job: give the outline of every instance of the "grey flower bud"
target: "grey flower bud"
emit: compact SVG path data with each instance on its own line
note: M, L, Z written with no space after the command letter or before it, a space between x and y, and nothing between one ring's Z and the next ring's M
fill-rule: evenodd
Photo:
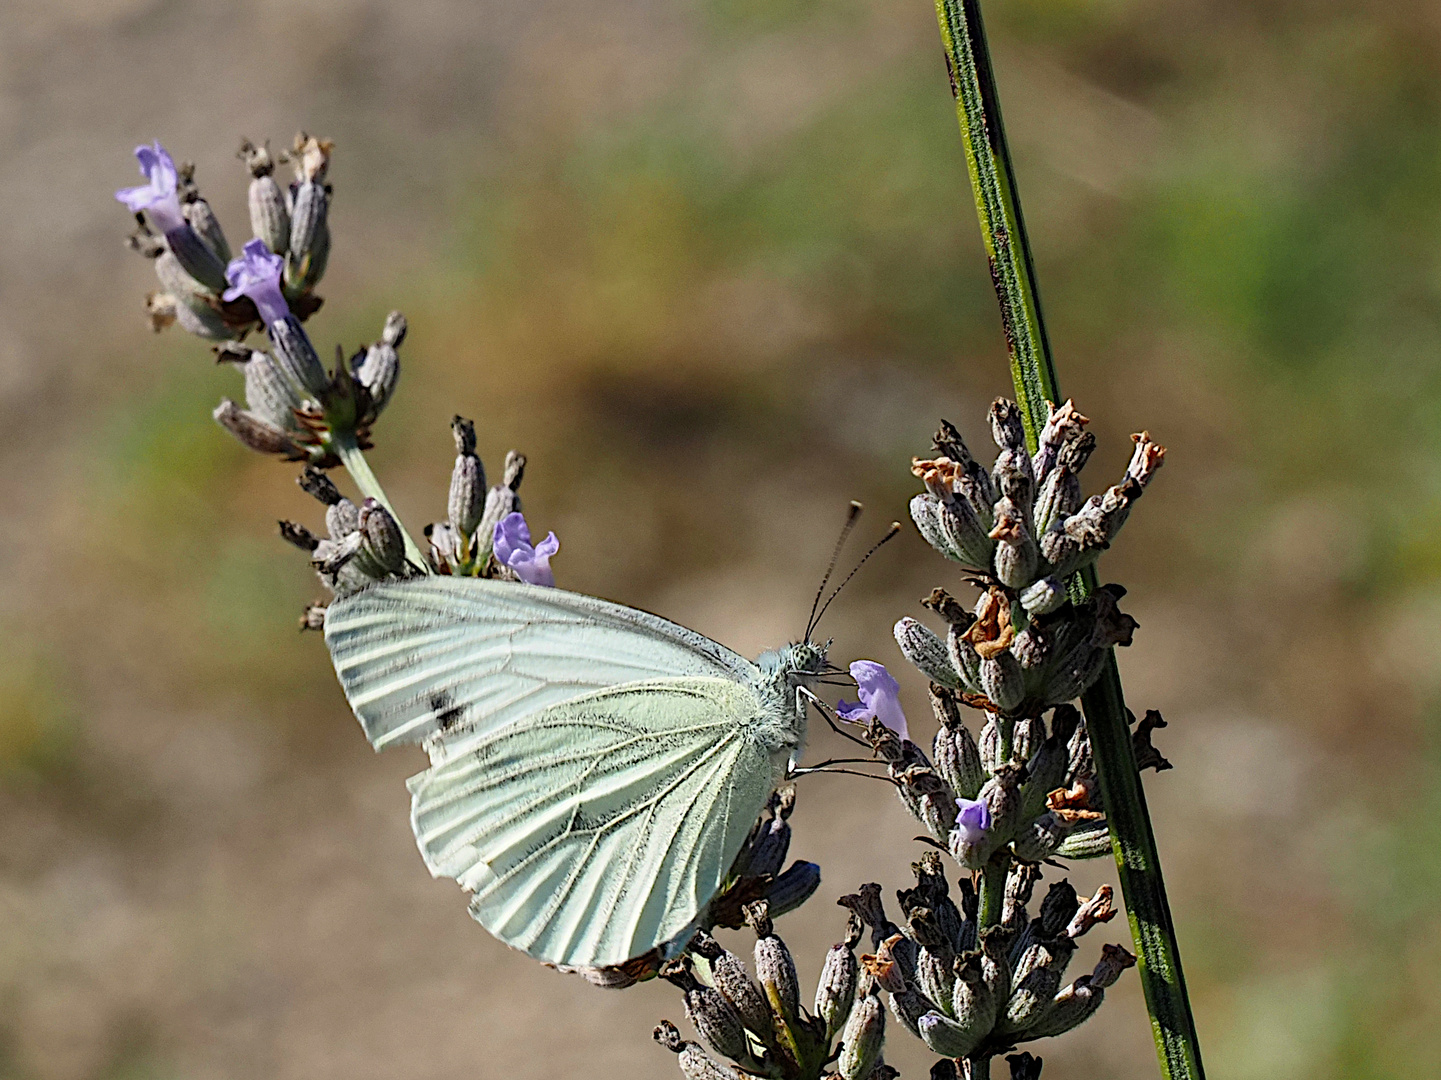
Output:
M958 1022L935 1011L930 1011L918 1019L919 1035L931 1051L949 1058L962 1058L976 1048L985 1033L975 1034Z
M364 539L364 552L384 573L399 574L405 567L405 550L403 536L397 522L385 507L373 498L367 498L359 509L359 522L360 532Z
M936 771L958 796L973 800L987 777L981 765L978 749L969 731L960 723L958 716L954 725L943 722L933 741L933 755ZM944 710L936 705L936 712L939 718ZM937 698L933 692L933 704Z
M1125 970L1135 965L1137 958L1120 945L1108 944L1103 946L1102 955L1091 975L1092 986L1099 988L1106 988L1114 984Z
M949 511L946 503L929 491L913 497L910 503L910 514L915 525L926 542L948 559L981 569L988 568L990 560L989 542L973 511L952 497Z
M744 1060L750 1056L749 1040L739 1014L720 992L710 987L698 986L685 992L684 1005L687 1017L712 1049L724 1057L734 1060Z
M226 289L225 264L211 247L189 223L165 233L166 245L181 268L195 281L211 294L217 295Z
M326 229L329 196L323 184L313 181L306 181L299 184L294 193L286 269L286 283L298 289L307 276L317 241Z
M960 677L951 662L945 642L925 625L910 617L904 617L895 624L894 635L902 653L908 661L934 682L953 689L960 688L962 684Z
M816 891L821 881L821 872L818 864L797 860L767 888L764 898L773 916L778 917L801 906Z
M917 962L917 979L920 991L931 1002L944 1007L944 1011L948 1012L951 1006L954 979L953 958L947 959L923 947L919 950Z
M327 389L330 381L310 340L295 316L287 316L270 324L268 330L280 368L292 383L296 391L318 399Z
M993 1028L997 1004L990 987L984 980L981 953L973 952L955 961L955 977L951 1004L952 1014L960 1031L978 1042Z
M264 419L272 426L287 432L300 431L295 412L303 403L292 382L269 353L232 343L227 343L217 348L217 362L240 363L244 375L246 402L249 410Z
M183 205L182 209L185 217L195 231L207 244L222 264L228 263L231 258L231 250L220 224L208 202L197 195L193 200Z
M327 530L332 538L338 540L349 534L360 530L360 509L348 498L341 498L327 508L326 515Z
M1038 718L1024 717L1016 721L1013 728L1011 760L1017 762L1028 762L1044 739L1044 725Z
M933 1064L929 1074L929 1080L962 1080L956 1061L944 1057Z
M981 658L969 637L970 630L957 624L951 624L947 634L947 650L952 666L960 676L964 687L977 693L982 693L980 675Z
M493 548L495 526L509 514L521 510L521 505L518 489L524 476L525 456L511 450L507 455L501 484L493 486L487 495L481 520L475 531L475 560L480 561L487 557Z
M171 313L186 331L211 340L225 340L235 336L217 309L215 296L185 270L175 256L168 249L155 258L154 267L157 276L174 306L169 312L158 299L148 301L153 326Z
M240 409L233 400L225 398L213 412L213 418L249 448L261 453L280 455L288 460L302 460L308 455L286 433L254 414Z
M1069 762L1069 751L1064 741L1053 734L1043 742L1032 760L1028 763L1028 777L1022 788L1022 818L1034 818L1046 809L1046 799L1050 792L1064 786L1067 766Z
M1040 879L1041 873L1038 866L1026 863L1013 863L1009 869L1004 885L1004 892L1001 924L1010 928L1019 929L1025 925L1027 919L1026 906L1030 901L1036 882Z
M757 935L755 950L755 967L757 976L777 1016L787 1024L794 1022L799 1015L800 1005L798 976L793 958L782 940L774 934L767 906L763 902L746 906L747 916Z
M247 140L242 142L240 154L253 176L248 191L249 216L253 235L263 240L271 252L284 254L288 251L290 236L290 220L284 193L272 174L274 165L267 147L256 147Z
M997 1029L1004 1033L1023 1032L1033 1024L1051 1004L1060 984L1061 972L1047 966L1035 966L1023 973L1017 972L1016 987L1008 1000L1004 1014L997 1025Z
M653 1031L653 1038L663 1047L677 1054L680 1070L687 1080L739 1080L739 1075L734 1070L722 1066L709 1058L698 1044L683 1040L678 1030L669 1021L664 1021Z
M1038 490L1033 516L1036 533L1041 536L1053 528L1057 527L1078 510L1082 503L1082 494L1079 478L1069 468L1058 464L1046 477Z
M1003 650L992 658L980 660L980 683L982 692L1001 710L1008 711L1016 708L1024 701L1026 681L1019 662L1009 650Z
M845 1080L867 1080L881 1053L885 1032L885 1011L874 989L855 1002L842 1032L842 1048L837 1063L838 1074Z
M716 987L738 1012L747 1028L768 1042L772 1039L773 1027L772 1013L763 992L751 977L742 960L734 954L721 948L712 940L708 943L714 947L715 955L706 957L710 964L712 979Z
M1026 1033L1029 1040L1059 1035L1073 1029L1094 1014L1104 999L1104 990L1091 986L1091 976L1083 976L1058 993L1051 1003L1031 1025Z
M1039 556L1038 548L1027 527L1023 511L1008 497L1004 497L995 505L995 525L988 535L996 544L994 555L994 565L997 576L1004 585L1018 589L1028 585L1034 576Z
M1082 823L1071 829L1054 851L1056 857L1080 860L1102 857L1113 853L1111 839L1107 823L1103 820Z
M366 389L370 397L372 415L378 415L394 395L400 372L398 349L406 334L406 321L400 312L393 310L387 318L380 341L369 346L353 369L356 378ZM474 449L472 436L472 454Z
M862 930L859 917L851 913L848 923L846 940L836 944L828 951L817 986L815 1002L815 1014L826 1026L825 1038L827 1042L839 1032L852 1008L859 978L859 967L854 951Z
M1019 407L1012 401L1002 398L996 398L990 407L988 417L994 442L1002 450L1024 450L1025 444L1024 428Z
M1013 844L1016 856L1021 859L1039 862L1053 856L1068 833L1068 827L1051 813L1044 813L1022 824Z
M777 874L784 863L791 839L791 829L788 819L793 810L795 802L795 788L789 786L772 796L771 816L759 824L757 832L750 845L743 873L750 876L767 876Z
M451 524L461 536L468 537L474 533L482 518L486 493L486 479L483 465L475 453L475 435L473 422L456 415L452 423L457 447L457 453L450 484L448 503L448 516Z
M1067 602L1068 596L1064 581L1054 576L1050 576L1036 581L1020 590L1019 597L1023 609L1032 617L1048 614L1058 609Z

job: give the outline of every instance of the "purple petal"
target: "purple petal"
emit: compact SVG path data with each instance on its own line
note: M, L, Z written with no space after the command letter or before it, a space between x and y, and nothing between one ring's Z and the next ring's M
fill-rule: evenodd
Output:
M969 843L979 843L991 826L992 820L988 806L982 801L957 798L958 815L956 827L963 830Z
M251 298L267 326L288 317L290 313L279 282L285 261L281 256L271 253L264 241L257 238L245 243L241 256L229 262L226 271L226 279L232 286L223 293L222 299L232 301L243 295Z
M546 538L539 543L535 549L536 558L547 560L558 552L560 547L558 539L553 531L548 533Z
M868 660L857 660L850 665L850 674L857 684L861 701L869 708L880 722L903 739L908 739L908 725L899 700L899 685L882 664Z
M520 512L512 512L496 524L493 536L493 547L497 560L504 565L510 565L511 556L518 551L532 552L530 541L530 532L523 516Z
M135 151L141 174L148 180L145 185L118 190L115 197L133 212L147 211L154 225L165 234L187 225L177 197L178 173L170 156L157 141L151 146L139 146Z
M871 718L874 714L863 702L848 703L843 699L837 702L836 713L841 720L852 722L862 722Z

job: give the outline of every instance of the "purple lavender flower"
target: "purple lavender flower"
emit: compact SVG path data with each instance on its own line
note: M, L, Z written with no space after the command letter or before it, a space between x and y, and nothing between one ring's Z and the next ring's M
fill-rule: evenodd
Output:
M966 844L975 845L984 840L986 833L991 828L992 818L989 809L985 802L965 799L957 797L958 814L955 828L964 832Z
M843 700L838 703L837 714L841 719L854 722L875 718L903 739L908 739L908 727L899 699L899 685L882 664L868 660L859 660L851 663L849 670L858 687L859 702L851 704Z
M552 587L556 583L548 561L558 552L559 543L553 531L537 545L532 546L530 531L522 513L513 511L496 524L493 539L493 549L497 560L514 571L524 581L532 584Z
M244 245L242 256L231 261L226 270L226 279L231 287L223 293L223 300L232 301L243 295L250 297L259 311L262 319L267 326L288 318L290 311L280 288L280 278L284 264L284 257L271 253L262 239L252 239Z
M116 198L134 212L146 211L153 224L165 235L186 227L187 223L182 211L177 193L178 173L172 158L157 140L152 146L139 146L135 151L141 174L147 179L147 184L116 191Z

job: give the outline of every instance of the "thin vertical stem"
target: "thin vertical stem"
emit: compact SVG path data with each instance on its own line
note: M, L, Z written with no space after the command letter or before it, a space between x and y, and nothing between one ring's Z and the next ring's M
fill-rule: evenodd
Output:
M1006 881L1011 862L1008 850L1002 850L992 857L981 871L978 916L979 925L982 929L999 924L1002 918L1004 903Z
M999 302L1018 402L1031 449L1047 416L1047 403L1061 403L1056 374L1043 322L1032 258L1016 187L978 0L935 0L982 234ZM1119 673L1111 653L1098 681L1081 697L1101 793L1106 808L1115 858L1138 956L1138 969L1151 1019L1162 1073L1169 1080L1203 1080L1204 1073L1154 836L1134 755ZM1096 587L1095 571L1087 569L1074 584L1083 597Z
M401 521L355 440L353 434L337 433L331 439L330 446L335 452L363 495L375 499L390 513L399 527L404 541L406 558L422 571L429 572L429 564Z

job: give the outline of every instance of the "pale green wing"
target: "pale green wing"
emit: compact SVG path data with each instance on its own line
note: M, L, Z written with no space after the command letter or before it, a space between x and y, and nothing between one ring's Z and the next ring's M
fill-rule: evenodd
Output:
M469 750L412 778L412 825L431 873L454 878L474 894L470 911L494 936L547 962L572 966L616 965L686 933L719 889L774 785L774 765L756 730L765 717L754 690L725 677L656 679L607 689L555 706L468 741Z
M558 589L481 579L431 576L403 582L380 584L334 602L326 612L325 633L340 683L374 747L425 740L435 734L487 733L528 714L605 687L647 678L708 675L752 684L759 673L751 662L708 638L649 613ZM432 741L432 757L438 760L449 752L452 737Z

